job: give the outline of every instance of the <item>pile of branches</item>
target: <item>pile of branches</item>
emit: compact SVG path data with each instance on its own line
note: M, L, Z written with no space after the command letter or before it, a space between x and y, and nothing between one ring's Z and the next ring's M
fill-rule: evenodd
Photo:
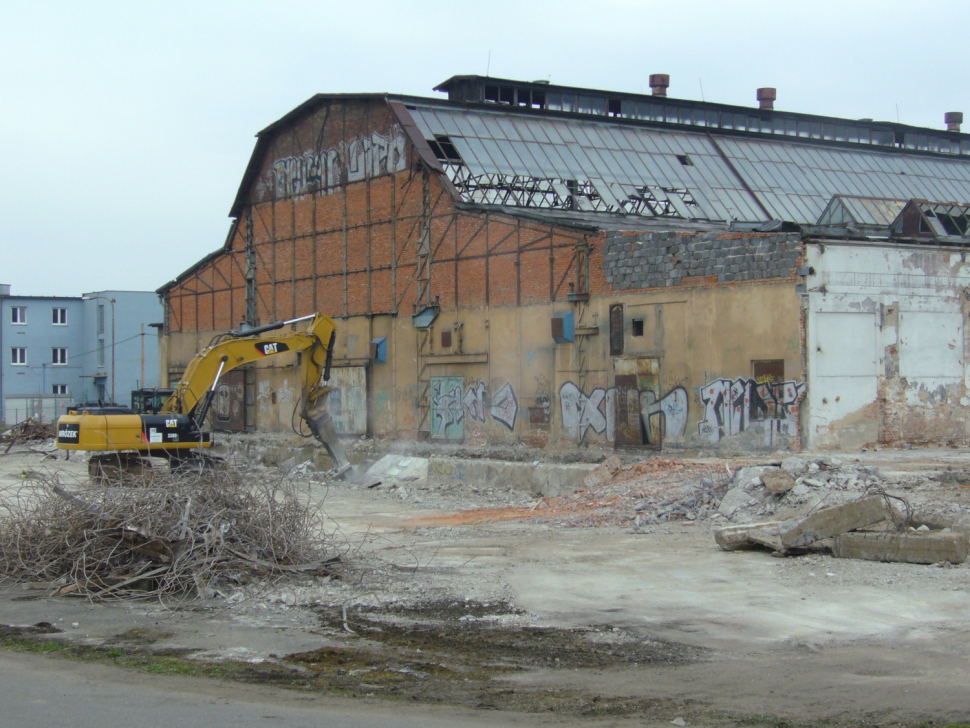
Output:
M20 580L48 581L60 586L52 594L103 598L225 596L231 586L295 573L326 575L337 560L332 535L327 535L320 504L311 502L301 481L286 475L251 474L228 469L173 477L127 479L120 484L76 484L66 488L59 473L35 476L35 480L12 494L0 493L0 574Z
M14 444L21 444L31 442L44 441L54 438L56 434L56 423L42 422L32 419L28 419L9 428L0 437L0 441L8 443L5 451L9 451Z

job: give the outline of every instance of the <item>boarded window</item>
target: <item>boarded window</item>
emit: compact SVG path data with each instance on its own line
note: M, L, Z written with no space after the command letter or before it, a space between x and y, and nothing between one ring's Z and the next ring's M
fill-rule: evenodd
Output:
M623 354L624 346L623 317L623 306L619 304L610 307L609 315L610 325L610 354L613 356L619 356Z

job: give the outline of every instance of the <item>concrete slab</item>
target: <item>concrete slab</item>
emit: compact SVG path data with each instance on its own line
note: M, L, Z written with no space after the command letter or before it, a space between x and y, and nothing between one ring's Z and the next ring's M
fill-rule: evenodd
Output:
M968 540L966 535L958 532L900 533L878 533L857 532L840 534L835 540L833 553L837 558L924 564L947 562L957 564L965 562L968 552Z
M884 520L890 516L884 497L872 496L855 501L820 509L803 518L786 521L779 526L779 532L784 549L801 548L809 545L819 540L866 527Z
M768 546L772 548L781 549L781 542L779 532L780 521L763 522L743 524L720 529L715 532L715 541L723 550L728 551L750 548L758 546Z

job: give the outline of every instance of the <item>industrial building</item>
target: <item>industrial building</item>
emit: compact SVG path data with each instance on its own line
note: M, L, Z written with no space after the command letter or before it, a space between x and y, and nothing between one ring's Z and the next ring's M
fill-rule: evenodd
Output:
M224 245L163 287L162 379L174 384L195 352L218 332L324 311L340 324L331 406L344 434L566 448L589 442L618 447L750 450L968 443L967 247L970 243L970 136L960 132L961 114L949 113L943 130L774 110L775 89L758 89L756 108L669 98L669 76L651 75L651 96L475 76L455 76L434 89L447 97L429 98L387 94L318 94L260 132L230 213L232 224ZM220 385L216 424L229 429L289 429L299 397L292 361L279 357L266 366L231 373Z
M155 292L97 291L77 297L59 296L19 296L12 293L10 284L0 285L0 392L3 425L11 426L29 418L52 421L64 413L69 405L79 402L115 401L128 404L131 390L158 385L158 329L161 325L162 307Z

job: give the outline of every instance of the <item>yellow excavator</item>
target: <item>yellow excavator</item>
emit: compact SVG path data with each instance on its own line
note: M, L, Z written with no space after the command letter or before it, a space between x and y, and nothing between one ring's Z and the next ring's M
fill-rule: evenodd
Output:
M205 451L212 446L212 435L203 427L221 377L237 367L287 352L299 352L302 376L302 397L298 404L300 417L307 423L313 436L324 446L334 461L338 473L344 473L351 468L342 452L331 416L325 409L337 327L329 316L318 314L219 335L190 362L176 388L156 413L118 413L118 407L85 407L70 411L59 418L57 426L57 446L62 449L92 451L89 468L92 475L102 475L107 468L134 471L144 456L166 458L174 471L212 466L220 460ZM309 320L304 329L280 330Z

